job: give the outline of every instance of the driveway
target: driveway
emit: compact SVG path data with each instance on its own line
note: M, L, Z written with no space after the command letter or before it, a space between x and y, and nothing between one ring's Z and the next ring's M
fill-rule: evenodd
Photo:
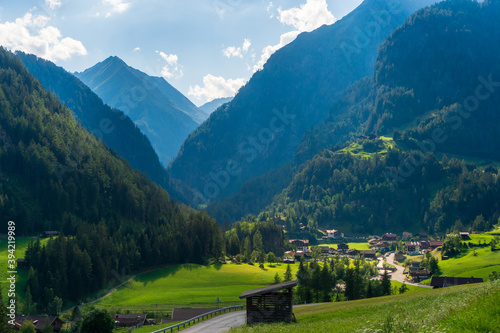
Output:
M404 282L408 285L416 286L426 288L432 288L432 287L416 283L413 283L407 280L406 279L406 275L403 274L405 269L405 268L396 264L394 260L395 258L395 254L393 253L388 257L387 258L387 263L388 263L395 266L397 270L394 272L390 273L391 279L402 283ZM379 261L378 267L382 267L382 265L383 261Z

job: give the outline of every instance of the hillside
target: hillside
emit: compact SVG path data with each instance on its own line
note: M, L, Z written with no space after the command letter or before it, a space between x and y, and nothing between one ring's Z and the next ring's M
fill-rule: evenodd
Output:
M482 4L475 1L460 0L445 2L420 11L414 15L393 33L380 48L374 76L352 85L333 107L325 121L307 133L297 153L301 160L310 158L321 149L338 145L364 134L393 135L397 141L416 149L426 146L434 151L493 160L500 160L498 140L492 140L500 131L498 114L495 107L500 101L497 79L500 75L500 68L496 60L500 55L500 37L493 28L500 12L498 1ZM339 120L338 113L345 115Z
M382 140L374 141L368 139L359 141L342 150L337 151L323 150L310 161L305 163L289 185L282 193L275 197L273 202L259 217L273 220L276 215L285 218L287 230L298 231L299 223L307 224L312 221L322 228L338 228L347 233L357 233L366 234L391 232L401 232L406 230L442 233L459 225L469 228L481 214L490 227L498 223L500 215L500 195L499 170L491 165L484 169L471 163L445 157L440 161L432 154L425 155L417 151L405 151L393 146L395 142ZM406 165L400 166L401 161L408 161ZM412 164L417 159L418 164Z
M498 281L491 283L445 288L429 292L400 295L346 302L328 303L320 305L303 307L293 307L297 320L297 324L276 324L258 325L251 327L232 328L229 332L233 333L258 332L272 333L277 332L353 332L357 331L368 332L441 332L445 331L454 332L496 332L500 330L500 325L497 319L500 308L500 283Z
M15 52L16 57L20 58L29 71L43 84L45 89L49 90L72 111L75 118L90 132L105 142L109 148L115 151L129 162L132 167L147 174L152 180L166 189L173 198L185 202L192 200L192 194L184 187L170 177L160 162L149 140L131 120L122 111L114 109L103 103L101 99L78 79L63 69L48 61L29 54Z
M78 78L95 92L104 102L117 109L122 111L131 118L134 122L149 139L158 155L162 164L166 166L169 162L178 152L182 143L197 126L206 119L207 115L193 104L189 100L162 78L152 77L129 66L117 57L110 57L81 73L74 73Z
M16 221L16 235L37 234L45 230L59 230L63 235L50 240L42 247L39 241L28 245L25 257L31 267L27 282L33 303L25 306L42 313L53 312L59 299L75 301L102 288L115 278L116 272L125 274L152 266L186 262L203 263L207 257L218 257L222 251L222 236L215 221L204 214L192 211L170 200L168 193L139 172L132 169L129 164L107 148L104 143L89 133L77 123L69 110L31 75L20 60L0 48L0 214L6 219Z
M312 32L302 34L293 42L273 54L261 71L256 72L248 83L239 92L232 102L213 113L184 143L179 154L170 166L172 176L185 182L200 193L206 201L218 200L236 193L245 181L293 161L295 151L305 131L323 120L332 104L350 84L373 73L378 48L389 34L402 23L417 9L434 1L416 1L392 4L382 0L367 0L351 13L331 26L324 26ZM388 19L377 25L378 33L360 44L358 34L374 21L373 12L386 14ZM379 17L375 17L375 22L381 22Z

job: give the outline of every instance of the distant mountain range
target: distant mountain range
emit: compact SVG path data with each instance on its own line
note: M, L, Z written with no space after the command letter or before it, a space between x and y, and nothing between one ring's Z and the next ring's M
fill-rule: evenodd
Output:
M199 198L208 201L219 200L237 193L244 182L293 161L297 149L305 132L323 120L327 116L331 106L351 84L364 77L372 75L379 47L387 37L417 9L434 2L429 0L413 1L403 1L367 0L351 13L331 26L324 26L312 32L299 35L296 40L273 54L262 70L257 72L232 101L215 111L184 143L178 155L172 162L169 169L173 177L181 180L199 192Z
M212 113L221 106L232 101L234 97L229 97L227 98L223 98L215 99L199 107L199 109L207 114L211 114Z
M199 109L183 95L162 78L149 76L142 72L129 66L118 57L110 57L81 73L74 73L79 79L89 87L106 103L113 107L122 111L131 118L134 122L149 139L158 155L162 164L166 166L178 152L182 143L192 131L196 129L209 115Z
M172 197L183 202L191 201L192 196L188 190L170 177L160 162L149 140L131 120L121 111L108 106L89 88L69 72L51 62L35 56L21 52L14 53L24 64L30 72L43 84L44 88L51 91L70 109L77 120L90 132L102 140L112 149L128 161L133 168L145 173L155 182L168 190Z

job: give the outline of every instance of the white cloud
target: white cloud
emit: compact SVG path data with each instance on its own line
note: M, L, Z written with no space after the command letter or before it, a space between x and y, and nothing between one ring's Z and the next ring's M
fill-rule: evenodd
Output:
M242 49L244 52L248 52L249 49L251 45L251 41L249 39L245 39L243 44Z
M272 10L274 6L273 2L271 0L268 5L266 9L267 13L269 14L269 18L274 18L274 13L272 13Z
M70 58L74 55L86 55L87 51L81 42L68 37L63 38L61 32L56 28L52 26L47 26L50 18L40 15L34 17L31 13L27 13L21 18L16 19L15 22L6 22L0 25L0 44L9 49L31 53L51 61L66 60Z
M213 100L217 98L221 98L234 96L242 86L246 83L246 79L243 78L231 79L226 80L225 78L221 77L217 77L213 75L209 74L203 78L203 87L198 85L189 87L188 95L200 100L203 98L205 98L207 102Z
M251 41L249 39L245 39L242 46L238 47L230 46L223 50L223 54L228 58L235 57L243 58L243 54L248 52L248 49L249 51L251 45Z
M137 47L132 50L134 51L139 51L142 49L139 47Z
M106 14L106 17L108 17L115 13L119 14L124 12L128 10L130 7L130 3L125 1L126 0L103 0L103 4L110 6L111 6L111 10Z
M279 44L274 45L270 45L264 48L262 52L261 58L258 63L254 66L254 72L262 69L264 65L272 54L281 48L293 41L301 32L309 32L314 30L325 24L329 25L335 23L336 19L332 13L328 10L328 6L326 0L306 0L306 3L297 8L297 7L285 10L278 8L278 20L284 24L293 27L295 30L286 33L281 35ZM269 12L272 7L272 3L271 2L267 12Z
M157 51L155 52L160 55L162 59L166 61L167 65L163 67L162 66L161 74L164 78L169 79L175 78L178 79L183 77L183 70L181 65L179 65L178 60L178 56L174 54L167 54L163 52Z
M45 0L45 4L52 10L54 10L62 5L61 0Z

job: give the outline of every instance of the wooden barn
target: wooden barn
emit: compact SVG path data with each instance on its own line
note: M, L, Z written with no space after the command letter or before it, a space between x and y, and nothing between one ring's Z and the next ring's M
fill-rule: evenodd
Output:
M298 284L298 280L294 280L266 287L244 292L238 297L241 299L246 299L247 323L249 325L260 323L283 322L291 322L293 314L292 307L292 289Z

